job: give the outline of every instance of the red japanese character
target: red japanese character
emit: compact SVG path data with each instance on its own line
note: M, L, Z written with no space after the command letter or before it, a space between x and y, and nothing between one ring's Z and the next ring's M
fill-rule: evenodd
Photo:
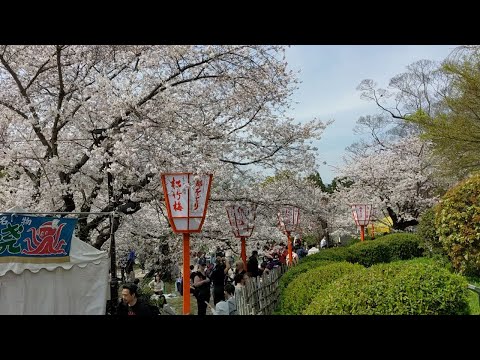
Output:
M183 209L183 208L180 202L179 201L175 201L174 206L173 204L173 209L176 211L182 211Z
M173 188L177 187L180 188L182 184L181 185L181 180L175 180L175 178L173 177L171 182L169 183L171 183L171 187Z

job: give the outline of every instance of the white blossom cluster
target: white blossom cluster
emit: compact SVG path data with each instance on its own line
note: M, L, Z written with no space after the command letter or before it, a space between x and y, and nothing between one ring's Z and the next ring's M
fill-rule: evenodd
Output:
M354 154L340 170L338 176L352 181L352 185L341 186L332 196L331 203L335 205L335 216L336 227L346 229L353 225L350 204L361 203L372 204L375 210L374 219L380 220L393 214L398 218L394 228L401 222L418 219L422 212L434 204L438 199L435 191L439 184L438 180L435 175L435 166L430 155L429 145L414 136L398 139L390 143L385 147L378 146L362 154Z
M6 209L15 205L38 211L110 211L107 183L107 172L112 173L115 206L127 209L130 215L120 215L117 234L119 243L133 244L146 236L159 241L169 241L170 251L175 252L182 245L178 235L172 235L166 221L160 172L176 172L213 173L214 177L204 234L192 235L192 248L213 246L217 239L231 238L224 208L225 202L242 200L256 202L259 206L254 242L273 237L280 239L283 234L275 232L275 207L283 203L310 204L314 199L282 187L261 186L267 174L287 169L298 174L308 174L315 168L315 150L311 141L319 139L327 124L315 119L301 124L284 115L297 81L286 65L282 46L145 46L118 45L114 46L1 46L0 50L0 142L3 153L0 157L0 195L2 207ZM109 226L107 217L90 216L78 226L83 239L100 248L108 239Z

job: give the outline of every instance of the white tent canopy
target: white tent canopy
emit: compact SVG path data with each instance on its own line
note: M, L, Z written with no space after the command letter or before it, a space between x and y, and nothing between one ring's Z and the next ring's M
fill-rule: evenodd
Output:
M69 261L56 263L0 263L0 314L18 315L23 314L38 315L42 314L83 315L105 315L108 289L109 273L109 259L106 251L100 251L88 244L80 240L74 235L72 239ZM8 212L26 212L25 210L18 208L8 210Z

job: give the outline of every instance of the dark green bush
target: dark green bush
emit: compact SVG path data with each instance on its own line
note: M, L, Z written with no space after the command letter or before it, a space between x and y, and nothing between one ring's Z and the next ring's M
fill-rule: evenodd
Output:
M415 261L400 261L389 264L379 264L367 269L346 274L319 291L316 296L304 312L304 314L353 314L376 315L451 315L468 314L468 293L466 280L462 277L451 273L433 262L413 260Z
M281 293L279 307L283 306L284 295L283 292L288 285L300 274L306 272L311 269L325 264L325 262L333 262L346 261L352 263L356 263L368 267L378 263L387 263L392 261L408 259L421 256L423 251L419 246L420 242L419 238L415 234L405 233L396 233L383 236L378 239L358 243L348 247L341 247L325 249L314 255L308 256L302 260L298 266L287 271L282 277L280 281L280 289Z
M151 299L151 297L154 293L152 288L151 288L146 284L142 286L141 282L140 285L139 289L138 287L139 295L146 303L148 303L154 305L156 305L154 300Z
M346 261L354 263L358 263L367 267L379 263L384 263L399 260L403 260L412 258L422 256L422 249L419 247L420 243L419 237L414 234L408 233L396 233L383 236L380 238L356 243L349 247L341 247L322 250L319 253L309 256L302 260L303 263L322 260L335 261Z
M280 291L284 290L295 278L301 274L306 272L311 269L331 263L331 261L320 260L316 261L304 262L303 260L298 265L289 269L281 278L279 283Z
M440 202L435 209L435 221L436 231L445 250L452 262L454 268L461 273L468 275L480 275L480 173L477 173L449 190L442 198Z
M367 267L380 263L387 263L392 261L409 259L422 256L423 250L419 247L420 243L420 239L415 234L407 233L396 233L387 235L375 240L367 241L355 244L349 248L349 254L346 259L349 262L358 263Z
M348 257L350 253L350 247L337 247L335 248L321 249L318 253L308 256L301 260L301 264L312 262L316 262L321 260L326 261L345 261Z
M421 242L421 246L425 251L425 255L432 255L438 253L444 253L443 248L438 236L436 232L435 223L435 211L434 206L423 213L420 218L419 223L417 229L417 234L419 237Z
M390 261L390 255L389 244L382 243L378 241L365 241L354 245L350 248L350 252L348 258L347 256L346 261L353 263L358 263L368 267L374 264L379 263L385 263Z
M345 274L364 268L360 265L356 265L345 262L337 262L322 266L317 267L297 276L294 281L291 282L282 294L283 298L281 302L280 311L281 314L288 315L301 314L303 310L307 307L318 292L327 285Z

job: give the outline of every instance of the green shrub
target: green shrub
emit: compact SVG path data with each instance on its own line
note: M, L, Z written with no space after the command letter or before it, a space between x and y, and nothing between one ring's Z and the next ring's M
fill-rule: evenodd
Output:
M348 257L346 259L348 262L361 264L367 267L377 263L385 263L390 261L390 252L388 244L382 243L378 241L365 241L354 245L350 248L350 252Z
M349 248L349 254L346 259L349 262L358 263L367 267L380 263L386 263L397 260L404 260L421 256L423 251L419 246L420 242L419 238L415 234L405 233L397 233L386 235L381 238L374 240L357 243Z
M453 274L431 261L414 259L414 261L399 261L388 264L379 264L367 269L346 274L319 291L303 314L352 314L375 315L452 315L469 314L467 282L463 277Z
M422 256L422 250L419 246L420 240L417 235L409 233L396 233L383 236L380 238L356 243L349 247L341 247L322 250L318 253L302 259L302 263L321 260L330 261L346 261L354 263L358 263L365 266L370 266L377 263L384 263L396 260L402 260Z
M314 268L296 277L294 281L291 282L282 294L283 299L282 300L280 310L281 314L288 315L301 314L303 310L307 307L318 292L324 287L345 274L360 269L364 269L361 265L356 265L345 262L338 262Z
M346 243L346 247L351 246L357 243L360 243L361 241L360 237L351 237L349 241L347 242Z
M311 269L331 263L331 261L327 261L321 260L317 261L303 262L303 260L298 265L289 269L281 278L279 284L280 291L284 290L295 278L301 274L306 272Z
M325 261L345 261L348 257L350 253L350 247L338 247L334 248L329 248L320 250L319 252L313 255L308 256L301 260L301 264L310 262Z
M280 281L280 290L283 291L294 278L300 274L308 270L324 264L323 262L334 262L345 261L362 265L367 267L372 265L378 263L409 259L413 257L421 256L423 250L419 247L420 241L416 235L408 233L397 233L383 236L379 239L362 242L356 244L349 247L341 247L325 249L316 254L308 256L300 261L299 265L287 271L282 277Z
M436 207L435 216L435 224L440 241L452 262L454 268L461 273L469 275L480 274L480 173L477 173L449 190L442 198L440 202Z
M153 305L156 303L152 300L151 301L151 297L154 293L153 289L148 286L147 284L143 285L140 283L139 291L139 295L144 301Z
M417 257L421 257L423 254L423 250L420 246L421 242L419 238L416 234L406 233L396 233L387 235L378 240L379 244L384 242L389 245L390 253L390 261L405 260Z
M284 290L297 276L317 267L325 265L332 263L331 261L320 260L316 261L309 261L307 262L303 261L307 258L303 258L297 266L289 268L287 272L283 274L279 281L279 285L280 293L279 300L277 304L275 312L278 313L282 307L284 299Z
M421 243L421 247L425 250L425 254L431 255L439 253L440 254L444 253L442 245L436 232L435 223L435 211L434 206L423 213L419 220L419 224L417 230L417 235L419 236Z

